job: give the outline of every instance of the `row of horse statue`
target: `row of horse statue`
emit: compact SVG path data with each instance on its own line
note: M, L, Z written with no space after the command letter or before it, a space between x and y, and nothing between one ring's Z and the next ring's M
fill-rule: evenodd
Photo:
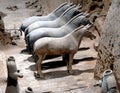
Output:
M49 55L61 55L63 59L67 64L67 70L69 74L73 74L74 73L72 69L73 58L74 56L77 52L81 43L83 37L86 37L91 39L95 39L95 35L90 32L89 29L93 26L94 26L92 22L87 18L88 14L89 13L83 12L82 13L81 7L83 6L79 5L74 5L73 3L69 3L65 2L59 6L53 11L47 15L43 16L33 16L25 19L21 25L20 29L24 32L25 38L26 48L28 51L29 52L38 57L37 61L36 62L36 70L37 70L34 74L36 78L44 78L44 76L42 72L41 71L41 64L45 57ZM7 79L8 85L7 83L6 93L19 93L19 88L17 80L18 80L18 77L22 78L24 76L16 69L15 58L13 57L9 57L7 61L8 77L8 81ZM106 91L103 91L103 93L110 93L112 92L107 92L109 91L104 89L109 89L114 86L110 86L103 89ZM33 93L32 89L30 88L27 89L29 90L25 93ZM109 82L104 82L103 86L104 88L105 84L109 85Z
M67 69L70 74L72 74L72 63L74 55L77 51L80 45L83 36L90 38L90 39L94 39L95 37L88 29L93 25L87 17L88 14L84 12L81 11L81 5L77 5L77 6L71 3L64 3L61 5L51 13L46 16L36 16L30 17L23 21L22 25L21 26L21 30L24 31L25 37L25 41L27 46L27 50L38 57L38 61L36 62L37 68L37 73L35 73L35 76L38 77L43 77L42 73L41 72L41 63L47 55L63 55L68 64L67 65ZM69 57L70 58L66 58L67 54Z

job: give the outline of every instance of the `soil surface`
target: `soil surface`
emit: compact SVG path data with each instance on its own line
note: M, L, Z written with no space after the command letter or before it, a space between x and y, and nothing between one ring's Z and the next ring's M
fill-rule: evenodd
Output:
M35 67L35 63L31 55L26 53L21 53L21 51L25 49L24 36L24 35L18 40L14 41L18 44L16 45L12 45L0 46L0 93L5 93L5 90L7 82L6 81L7 77L6 64L6 60L9 56L13 56L15 57L18 69L23 73L24 77L18 80L20 88L21 93L25 93L24 92L27 87L31 87L34 91L34 93L101 93L99 87L95 87L93 86L96 82L96 80L94 78L94 73L93 75L95 65L96 63L97 52L94 50L93 45L95 43L98 41L98 34L95 32L93 33L97 35L97 38L94 40L92 40L84 38L81 45L79 50L74 57L73 66L74 75L69 75L66 70L66 64L62 61L61 57L52 58L44 61L42 65L43 65L43 70L42 72L44 73L45 79L36 79L34 76L34 71L36 71ZM3 19L5 24L5 28L8 29L13 29L15 24L16 26L16 28L20 29L19 28L22 22L25 18L30 17L35 10L33 9L27 9L25 6L25 2L27 2L27 0L0 0L0 11L1 11L8 15ZM14 6L18 6L17 7L16 9L12 9L10 8Z

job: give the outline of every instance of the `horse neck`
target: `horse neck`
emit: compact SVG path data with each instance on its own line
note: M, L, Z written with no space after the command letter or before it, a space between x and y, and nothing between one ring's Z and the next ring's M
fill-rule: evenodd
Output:
M64 4L60 6L51 13L51 14L57 16L58 17L70 6L66 4Z
M74 41L75 39L78 45L78 49L81 43L81 41L84 36L85 32L89 31L86 29L87 30L83 29L79 29L79 27L75 32L74 30L71 34L73 38L74 36Z
M74 20L74 18L70 21L68 22L67 26L70 26L74 29L78 27L82 24L82 19L85 17L83 16L80 16L76 17Z

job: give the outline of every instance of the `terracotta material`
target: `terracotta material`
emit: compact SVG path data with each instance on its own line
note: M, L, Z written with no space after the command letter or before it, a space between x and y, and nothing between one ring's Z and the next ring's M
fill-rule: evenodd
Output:
M86 14L81 15L83 14L79 14L71 19L71 20L61 27L59 28L41 28L37 29L34 31L33 31L27 35L26 39L28 47L26 48L32 52L33 48L33 46L34 42L40 38L47 37L62 37L73 31L75 29L82 25L85 25L90 23L90 21L86 18L87 14L85 13Z
M52 21L46 21L48 22L44 21L37 21L28 26L25 30L25 36L32 31L34 31L35 29L42 28L46 28L44 27L49 28L58 28L64 25L65 24L71 19L78 14L82 12L80 10L78 10L82 7L80 6L79 5L75 7L75 5L72 6L65 11L61 16L56 19Z
M36 78L37 77L41 77L42 78L44 77L41 71L41 64L44 59L46 56L47 55L65 55L65 59L67 60L65 60L67 64L67 70L69 74L73 74L72 67L73 58L76 53L77 52L82 40L82 38L88 30L87 29L91 27L91 25L87 25L83 27L80 27L74 30L74 31L67 35L63 37L59 38L47 37L37 40L34 45L34 50L35 54L39 57L38 61L36 63L37 73L35 73Z
M15 58L12 56L10 56L7 60L7 66L8 74L7 83L6 92L4 93L20 93L19 90L18 77L22 78L23 76L19 71L18 69L17 71L16 63L15 62Z
M32 23L36 21L44 21L53 20L59 17L65 10L69 8L69 7L73 4L69 3L66 2L62 4L52 12L49 14L48 15L39 17L40 16L34 16L30 17L23 21L21 27L19 28L23 31Z

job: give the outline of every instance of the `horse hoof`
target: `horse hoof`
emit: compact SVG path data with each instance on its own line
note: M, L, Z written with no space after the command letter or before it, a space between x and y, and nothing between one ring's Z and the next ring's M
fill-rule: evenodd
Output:
M68 71L69 74L72 75L75 73L71 70L72 71Z
M35 78L39 78L44 79L44 76L39 74L36 72L34 72L34 74Z

